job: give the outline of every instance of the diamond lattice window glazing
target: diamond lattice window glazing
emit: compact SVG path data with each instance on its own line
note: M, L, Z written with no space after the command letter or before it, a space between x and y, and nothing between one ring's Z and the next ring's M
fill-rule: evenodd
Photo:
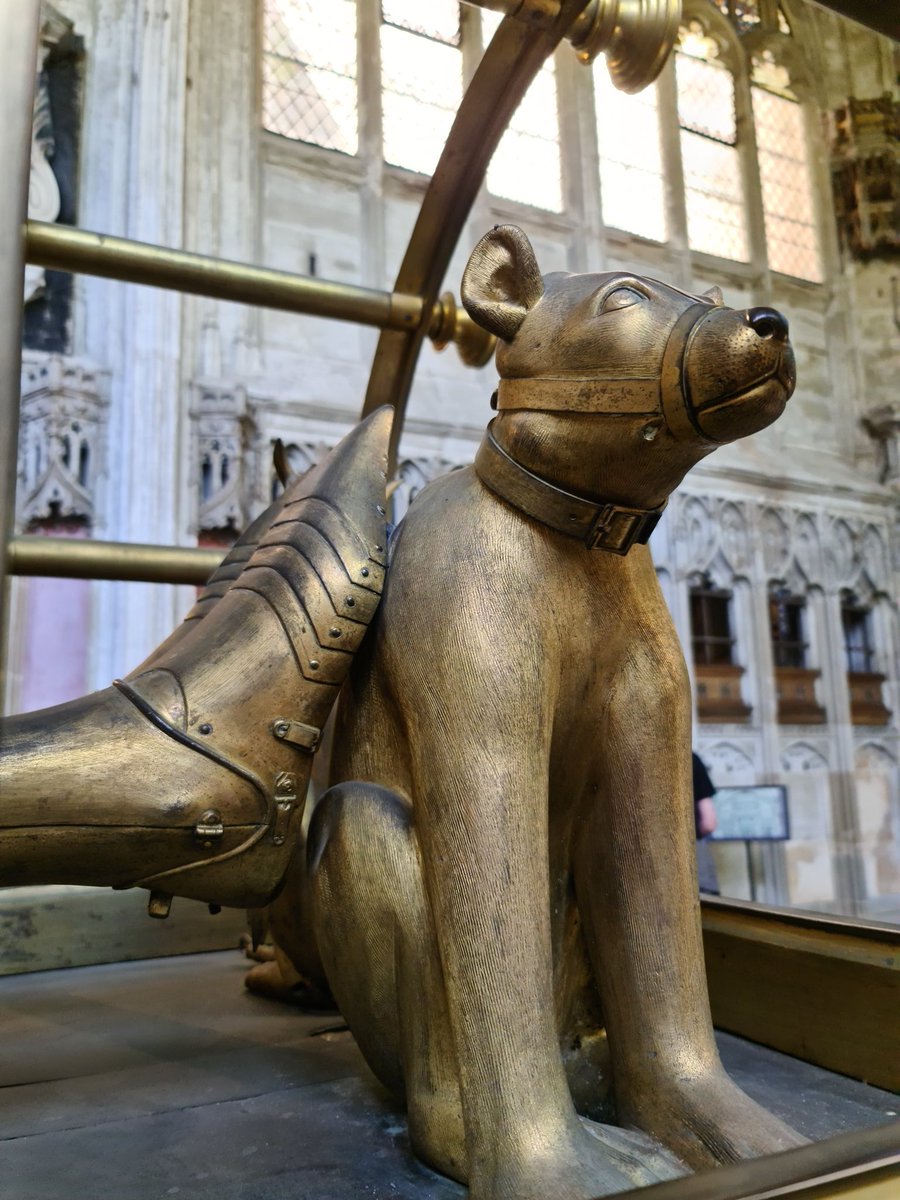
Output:
M262 116L263 127L282 136L351 154L358 152L358 138L356 65L357 57L356 0L265 0L263 12Z
M450 45L460 45L460 27L459 4L454 0L381 0L382 19L385 23L397 26L411 32L426 36Z
M381 26L383 157L390 164L425 174L432 173L445 143L462 96L462 62L458 43L459 17L458 4L446 5L445 21L440 21L441 7L429 5L427 21L424 6L396 1L382 10L392 12L396 21L388 22L386 15ZM450 29L449 10L455 12L456 38L438 36ZM411 27L415 16L416 31Z
M681 145L689 244L692 249L736 261L747 261L749 256L743 182L738 151L733 77L726 67L715 60L715 44L693 23L681 35L681 45L675 59Z
M548 211L559 212L563 209L557 90L554 60L551 56L543 65L514 113L489 165L487 173L487 188L493 195L534 206ZM484 45L489 42L502 18L497 14L485 11L482 15Z
M773 270L815 282L822 282L822 273L813 203L803 114L799 103L784 96L775 94L758 86L751 88L764 212L769 267Z
M627 95L615 87L610 78L605 59L601 58L594 63L594 81L602 207L604 224L662 243L667 237L665 194L660 134L657 87L651 85L636 95Z

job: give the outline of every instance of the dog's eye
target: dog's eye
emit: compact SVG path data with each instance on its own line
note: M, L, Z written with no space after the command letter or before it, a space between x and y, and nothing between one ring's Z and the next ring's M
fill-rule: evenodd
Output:
M641 294L632 288L622 287L614 290L607 295L602 302L598 311L599 315L634 305L644 298Z

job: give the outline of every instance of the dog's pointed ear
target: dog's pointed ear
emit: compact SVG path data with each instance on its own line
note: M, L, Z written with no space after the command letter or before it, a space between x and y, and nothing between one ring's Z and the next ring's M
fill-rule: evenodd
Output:
M543 283L533 249L526 235L516 225L495 226L475 247L464 272L461 285L462 301L473 322L506 341L511 341L528 312L543 295Z
M715 284L702 294L702 297L710 300L715 307L724 307L724 297L721 288Z

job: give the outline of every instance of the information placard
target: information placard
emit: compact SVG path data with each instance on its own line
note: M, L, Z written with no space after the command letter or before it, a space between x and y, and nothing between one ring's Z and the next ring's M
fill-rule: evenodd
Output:
M718 821L717 828L710 838L714 841L786 840L790 837L786 787L782 785L764 785L760 786L727 787L718 788L713 798Z

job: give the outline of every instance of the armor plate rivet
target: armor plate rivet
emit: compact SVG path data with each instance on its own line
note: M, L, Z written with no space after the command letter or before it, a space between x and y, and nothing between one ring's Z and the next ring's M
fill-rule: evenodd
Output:
M329 636L333 638L337 638L341 636L341 631L335 627L331 627L329 630Z
M287 721L281 720L277 720L274 724L273 729L274 735L279 738L283 738L286 737L289 731L289 725Z
M309 665L310 669L315 670L319 669L319 662L316 660L310 660Z
M349 595L345 600L346 607L355 607L355 599Z
M211 724L207 723L204 723L200 725L198 730L200 734L207 735L211 733L213 728Z
M374 549L376 553L377 552L383 552L383 548L384 549L382 545L375 545Z
M369 571L367 567L363 567L361 570L361 576L364 577L368 577L369 573Z
M386 511L384 507L378 504L376 507L377 512L381 515L385 515Z

